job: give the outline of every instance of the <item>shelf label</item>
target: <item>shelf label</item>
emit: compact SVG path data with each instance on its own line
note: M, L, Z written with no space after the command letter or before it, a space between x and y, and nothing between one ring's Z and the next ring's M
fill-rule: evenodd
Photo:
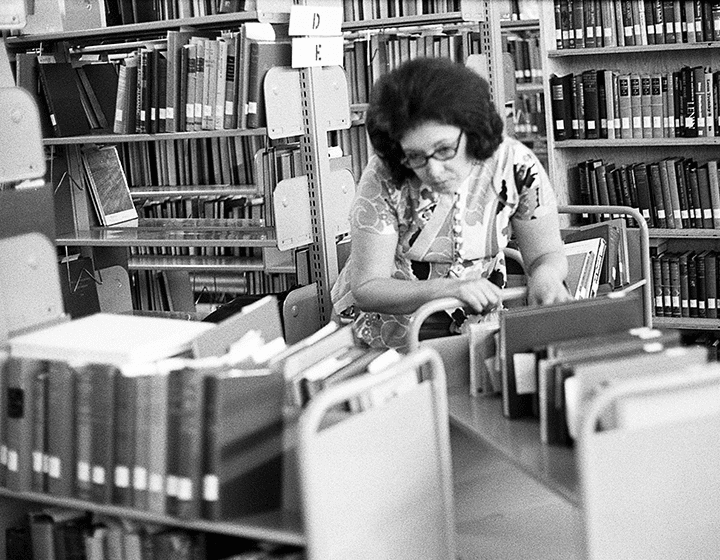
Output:
M291 8L288 35L293 36L309 35L314 36L332 36L341 35L341 30L343 15L343 11L342 6L311 6L293 5Z
M340 35L332 37L297 37L292 39L292 67L295 68L343 65L343 39Z

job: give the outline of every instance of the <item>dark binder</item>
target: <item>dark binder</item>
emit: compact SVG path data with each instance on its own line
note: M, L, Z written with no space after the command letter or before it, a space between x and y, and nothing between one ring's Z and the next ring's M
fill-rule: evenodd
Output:
M82 99L76 81L76 73L70 62L39 63L39 72L40 80L50 115L50 119L56 136L62 137L67 136L79 136L88 134L92 131L83 106Z
M249 66L250 70L247 87L248 91L246 109L247 117L247 128L257 128L266 126L265 103L263 89L264 78L270 68L281 66L291 66L291 46L290 42L264 41L251 41L249 45L249 54L250 59Z

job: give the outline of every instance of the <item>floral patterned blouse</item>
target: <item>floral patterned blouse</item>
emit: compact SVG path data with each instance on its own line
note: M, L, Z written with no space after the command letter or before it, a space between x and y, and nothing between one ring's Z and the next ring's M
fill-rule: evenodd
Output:
M464 254L463 269L459 276L474 275L491 278L502 287L505 283L505 264L503 252L511 236L512 220L532 220L556 208L556 198L546 172L533 152L518 140L507 137L490 158L477 163L459 190ZM372 156L361 177L351 211L350 219L354 228L380 235L393 235L398 237L393 278L409 281L420 281L413 268L413 261L426 263L423 274L425 278L445 277L452 273L453 255L453 196L449 194L437 196L415 176L399 184L391 178L389 171L380 158ZM350 264L348 260L331 291L335 314L354 317L355 335L370 346L403 349L407 347L407 333L410 316L362 312L356 305L350 289Z

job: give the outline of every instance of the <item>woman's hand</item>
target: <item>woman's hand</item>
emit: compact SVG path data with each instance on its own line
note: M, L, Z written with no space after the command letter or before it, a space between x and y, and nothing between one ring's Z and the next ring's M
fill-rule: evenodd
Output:
M559 273L557 268L550 263L546 263L535 267L528 279L528 305L540 305L556 303L572 300L573 299L564 282L564 278Z
M500 304L502 297L502 290L486 278L468 277L450 280L455 284L454 289L455 293L453 295L467 304L476 313L480 313L494 309Z

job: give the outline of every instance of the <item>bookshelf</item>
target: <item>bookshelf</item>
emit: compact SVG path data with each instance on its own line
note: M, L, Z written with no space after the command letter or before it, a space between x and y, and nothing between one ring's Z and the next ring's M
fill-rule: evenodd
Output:
M508 104L512 102L512 119L508 124L512 129L513 135L531 148L547 168L547 140L545 130L545 105L543 91L543 77L541 61L539 36L540 30L540 19L501 20L503 50L512 56L513 66L505 69L506 73L514 69L514 75L508 80L512 84L506 92Z
M698 166L717 159L718 138L714 132L692 137L682 137L664 123L672 121L654 119L651 112L640 107L640 119L625 121L630 129L635 126L636 132L624 128L613 138L592 138L572 137L558 141L552 131L557 119L548 105L547 116L549 174L557 188L560 204L586 204L579 175L580 163L591 160L601 160L605 164L614 164L616 168L638 164L662 163L667 158L682 158L695 161ZM574 48L557 48L564 37L557 25L555 7L561 3L543 2L541 6L541 40L545 98L551 100L553 92L549 76L579 75L588 70L609 70L637 77L667 76L671 85L673 73L685 67L702 67L717 70L717 55L720 44L716 41L699 39L691 43L683 36L662 44L648 44L647 35L653 30L646 28L646 39L640 38L632 45L624 41L624 45L618 46L616 34L614 46ZM660 227L652 222L648 224L653 258L664 254L707 251L714 252L719 249L717 230L706 226ZM715 318L691 316L687 305L687 315L675 316L655 309L654 325L662 327L717 330L718 322ZM679 285L659 279L653 282L654 297L666 298L681 297ZM667 102L663 116L680 114ZM614 8L617 18L621 2L608 2L607 6ZM641 200L633 194L634 201L631 205L641 210ZM646 126L661 122L653 134ZM629 2L638 8L641 3ZM672 191L664 197L675 196ZM658 214L656 208L651 213Z
M271 141L265 128L237 128L226 129L120 134L94 131L93 135L57 137L46 133L44 143L49 163L49 179L55 190L57 229L56 243L67 255L76 252L93 257L96 269L118 264L134 275L146 275L148 283L165 271L182 271L188 275L197 296L202 292L220 291L226 298L252 290L257 294L287 290L297 284L295 249L278 252L272 208L272 189L279 178L275 172L266 173L263 166L278 167L280 155L275 156L275 144L290 144L297 155L295 175L309 172L301 162L302 134L287 140ZM265 0L257 3L258 10L118 25L103 28L11 36L5 42L12 55L35 51L78 59L109 61L146 44L166 41L170 33L189 29L202 35L217 35L225 30L236 30L248 23L261 22L275 26L279 34L289 19L289 1ZM90 144L117 146L135 205L142 211L136 227L100 227L85 189L81 160L81 148ZM312 280L327 284L322 267L315 268ZM234 291L222 292L222 286L230 285L229 278L235 278ZM314 155L307 160L311 172L318 166ZM229 210L228 200L236 207Z

